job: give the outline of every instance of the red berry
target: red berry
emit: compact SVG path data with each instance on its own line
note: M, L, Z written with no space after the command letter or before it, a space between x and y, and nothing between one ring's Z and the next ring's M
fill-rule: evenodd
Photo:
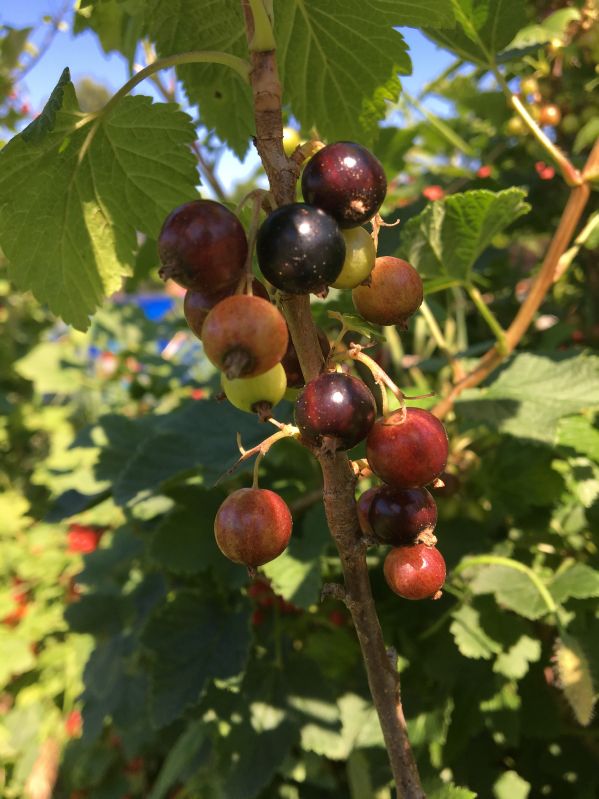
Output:
M433 532L437 519L437 508L434 500L430 493L424 488L416 488L400 489L388 486L379 489L371 502L369 512L369 522L376 538L382 543L397 546L412 544L417 540L418 535L425 531Z
M444 189L438 185L434 184L424 188L422 191L423 196L430 201L434 201L442 199L445 195Z
M406 599L417 600L433 597L441 588L445 580L446 574L446 565L443 557L437 549L423 544L417 544L413 546L404 546L395 548L390 551L385 559L384 568L385 579L393 592Z
M409 408L404 412L398 410L383 418L376 421L367 438L367 459L374 473L387 483L398 488L414 488L430 484L445 469L448 453L448 442L446 433L442 423L428 411L417 408Z
M334 610L329 613L329 620L333 625L338 627L345 626L347 620L346 616L342 611L338 610Z
M236 379L242 377L252 377L263 374L280 362L286 351L288 342L288 328L282 315L276 307L262 298L245 295L235 295L224 299L210 311L202 326L202 338L206 356L215 366L223 371L228 379Z
M403 328L407 328L407 321L420 306L423 300L423 284L418 272L406 261L390 256L376 258L375 266L370 275L370 285L360 285L353 289L352 294L353 303L358 313L369 322L382 325L398 325Z
M340 274L346 254L345 242L337 224L333 218L320 209L303 203L294 203L281 206L270 214L259 229L256 244L256 252L259 266L266 279L280 290L295 294L323 292Z
M305 383L299 360L290 335L286 353L281 362L286 374L287 380L287 386L290 388L299 388L304 387ZM330 343L324 331L319 328L317 330L318 339L323 356L326 360L330 350Z
M226 297L234 295L237 288L238 280L233 285L215 294L208 294L198 291L189 290L185 293L184 302L184 314L188 325L197 338L201 340L201 332L203 323L211 309ZM270 299L268 292L264 286L255 277L252 282L252 291L253 295L269 301Z
M385 197L387 188L386 178L382 165L370 151L358 144L346 141L340 141L324 147L313 156L303 171L301 184L303 197L306 202L321 208L336 219L341 228L352 228L358 226L372 218L378 211Z
M335 450L344 450L349 449L365 438L374 422L376 414L376 406L372 394L362 381L345 373L333 372L323 374L308 383L296 402L295 409L295 419L303 439L312 446L320 446L324 444Z
M357 502L357 511L360 527L362 531L365 535L374 536L374 532L370 524L369 517L370 508L373 500L379 491L379 487L373 487L362 493Z
M268 489L244 488L233 492L221 505L216 515L214 526L216 541L223 554L234 562L244 564L250 567L257 567L272 560L282 553L287 546L290 539L292 528L292 518L288 507L281 497Z
M489 178L491 175L491 167L487 165L482 165L477 171L477 177L482 178L480 179Z
M69 526L67 534L68 548L69 552L83 553L84 554L92 552L97 548L101 538L106 528L84 525L74 523Z
M68 737L77 737L81 735L82 727L82 718L79 710L74 710L70 712L65 721L65 730Z
M158 273L164 280L171 279L186 288L209 294L214 294L230 286L241 278L244 271L248 248L245 232L237 217L222 204L209 200L196 200L182 205L172 211L163 224L158 241L158 249L162 266Z
M559 107L554 104L547 104L541 106L539 110L539 124L542 126L557 126L561 120L561 112Z

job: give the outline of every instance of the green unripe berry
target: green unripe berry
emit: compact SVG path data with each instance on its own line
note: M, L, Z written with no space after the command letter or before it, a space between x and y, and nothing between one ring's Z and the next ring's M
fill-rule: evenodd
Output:
M301 138L299 133L296 129L289 127L285 127L283 130L283 147L285 154L288 158L293 154L296 149L301 143Z
M228 379L223 373L221 380L223 390L227 398L236 408L249 413L258 413L261 419L267 419L273 407L284 397L287 387L285 371L282 365L278 363L273 368L258 376L248 378Z
M362 226L341 231L346 245L346 255L341 272L332 286L339 289L352 289L364 282L370 274L374 266L376 255L374 243L370 234Z

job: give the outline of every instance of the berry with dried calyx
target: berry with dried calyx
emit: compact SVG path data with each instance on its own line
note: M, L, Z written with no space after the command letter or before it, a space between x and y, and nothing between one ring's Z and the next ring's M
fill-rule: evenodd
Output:
M304 203L292 203L279 207L268 216L259 229L256 244L256 252L259 266L265 278L279 290L294 294L321 293L335 281L341 271L345 256L345 242L337 224L333 218L320 209Z
M386 195L387 183L382 165L368 149L353 142L341 141L326 146L317 152L305 167L301 180L302 194L305 202L318 206L336 219L340 227L346 228L356 227L371 219L378 211Z
M201 330L205 353L209 360L231 380L242 377L253 377L264 373L280 362L287 348L288 340L288 331L286 323L282 315L274 305L261 298L247 295L234 295L219 302L209 313L204 322Z
M201 340L201 335L202 325L211 309L226 297L234 295L236 291L238 282L216 294L206 294L202 292L190 290L187 291L184 298L184 314L188 325L197 338ZM270 301L268 292L261 282L254 278L252 281L252 291L253 295L261 298Z
M244 229L236 216L223 205L215 201L201 199L186 203L174 209L165 220L158 238L158 252L162 264L159 273L163 280L171 279L185 288L200 291L207 294L214 294L236 283L241 277L245 268L248 246Z
M292 530L292 518L288 506L279 495L267 489L251 488L242 488L230 494L220 507L216 515L214 525L216 543L225 556L234 562L255 568L272 560L282 553L288 545Z
M303 439L312 446L319 447L323 446L332 451L350 449L366 437L375 420L376 412L375 400L370 391L362 381L344 373L333 372L323 374L308 383L295 404L295 419Z
M385 482L399 488L416 488L429 484L444 470L448 455L448 439L442 423L428 411L418 408L408 408L395 411L387 416L376 421L368 435L366 448L368 461L373 472Z
M390 256L384 256L376 259L375 265L370 275L370 285L360 285L353 289L352 296L354 305L358 313L367 321L382 325L397 325L406 330L408 321L423 302L423 283L418 273L407 261Z
M273 407L284 398L287 387L287 383L284 368L280 362L271 369L257 376L248 378L241 378L230 380L222 374L221 382L223 390L228 400L237 408L246 412L258 414L260 420L267 420L272 414Z
M432 534L437 521L437 507L431 494L424 488L407 488L400 489L385 485L378 490L370 505L368 518L370 526L377 540L381 543L399 546L414 544L423 533Z
M423 544L418 544L411 546L403 546L392 549L388 554L384 563L384 576L391 590L403 598L414 600L436 597L444 583L446 575L446 565L443 557L436 547Z

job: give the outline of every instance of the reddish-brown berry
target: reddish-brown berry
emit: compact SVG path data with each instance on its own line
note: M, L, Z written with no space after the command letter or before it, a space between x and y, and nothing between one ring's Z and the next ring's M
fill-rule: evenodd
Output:
M215 294L208 294L198 291L188 290L185 295L184 300L184 314L188 325L197 338L201 340L201 331L203 323L211 309L226 297L234 295L238 285L238 280L235 283ZM254 278L252 282L252 291L253 295L269 301L270 299L268 292L261 282Z
M369 520L369 514L372 502L380 489L377 487L372 487L361 494L357 502L357 514L361 530L365 535L374 536L374 532Z
M376 258L375 266L370 275L370 285L360 285L353 289L352 294L353 303L358 313L369 322L382 325L396 325L405 328L409 319L421 305L423 300L423 283L418 273L407 261L391 256Z
M440 590L444 583L446 575L446 565L443 557L436 547L431 547L424 544L417 544L413 546L404 546L395 548L390 551L385 559L384 568L385 579L392 591L404 598L412 600L418 600L433 597Z

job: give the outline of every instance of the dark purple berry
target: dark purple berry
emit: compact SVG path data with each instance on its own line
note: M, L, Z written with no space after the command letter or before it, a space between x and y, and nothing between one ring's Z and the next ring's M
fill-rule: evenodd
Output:
M437 507L431 494L424 488L416 488L400 489L387 486L379 488L370 505L368 520L376 538L382 543L397 546L413 544L422 532L433 532L437 519Z

